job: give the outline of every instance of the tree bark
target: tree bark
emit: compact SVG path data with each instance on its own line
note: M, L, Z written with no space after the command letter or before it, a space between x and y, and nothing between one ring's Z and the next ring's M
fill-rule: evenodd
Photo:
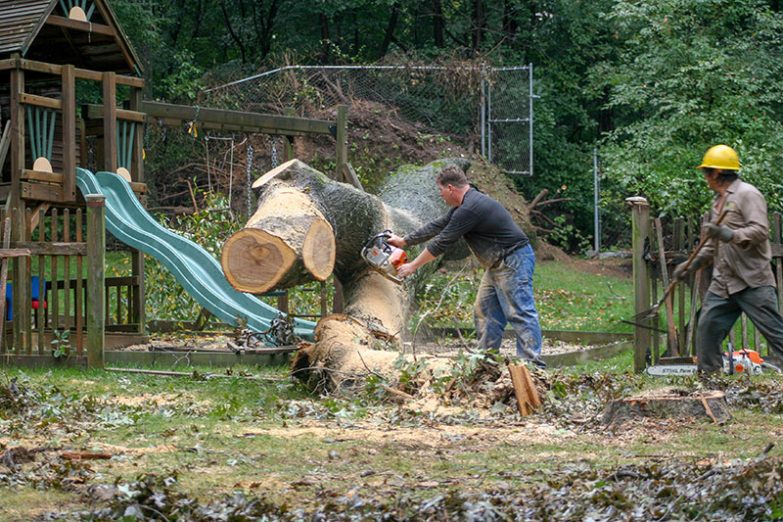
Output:
M400 11L399 4L396 2L391 5L391 11L384 35L384 37L379 52L379 58L383 58L387 54L389 47L392 42L393 36L398 22Z
M479 51L482 43L484 34L486 21L485 14L485 9L483 0L472 0L472 12L471 21L472 25L471 30L471 47L474 52Z
M271 180L262 197L257 210L243 229L231 236L225 243L221 261L227 280L238 290L253 293L262 293L275 288L287 288L312 280L323 281L331 275L335 260L335 241L333 229L305 192L275 180Z

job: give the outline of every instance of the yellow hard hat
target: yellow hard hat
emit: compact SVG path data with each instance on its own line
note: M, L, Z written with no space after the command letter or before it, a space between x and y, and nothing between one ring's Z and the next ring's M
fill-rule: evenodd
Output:
M700 169L709 168L713 169L738 171L740 168L739 158L737 152L732 148L726 145L719 144L714 146L707 150L700 165L696 168Z

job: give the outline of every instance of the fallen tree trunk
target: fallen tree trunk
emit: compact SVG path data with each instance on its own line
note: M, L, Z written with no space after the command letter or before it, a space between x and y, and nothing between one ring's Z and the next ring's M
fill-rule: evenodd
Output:
M393 175L377 197L346 184L336 182L298 160L292 160L269 172L257 180L252 187L261 189L258 210L245 227L226 242L222 255L222 264L228 280L239 290L257 292L294 286L314 279L323 280L331 272L342 283L345 303L345 315L324 317L319 321L315 334L315 343L299 351L294 364L295 375L315 386L333 388L370 373L389 374L398 355L398 344L403 336L415 284L398 285L370 269L359 254L368 238L388 228L402 235L447 212L434 181L435 172L454 162L466 169L467 162L460 160L443 160L419 169L406 167ZM425 278L438 264L431 263L418 271L414 280ZM464 247L450 252L452 257L466 257L468 252ZM317 234L308 232L318 226Z

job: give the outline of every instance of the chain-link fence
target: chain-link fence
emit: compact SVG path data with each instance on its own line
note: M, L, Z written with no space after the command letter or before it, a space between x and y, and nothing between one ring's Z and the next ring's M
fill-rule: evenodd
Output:
M481 114L482 144L482 154L489 160L501 166L506 173L533 176L533 104L534 98L531 65L523 67L515 67L493 68L491 77L484 82L484 102Z
M304 117L319 117L328 109L338 104L351 104L359 101L377 104L379 110L390 111L431 131L446 135L466 145L481 142L481 153L509 174L532 175L533 103L532 66L494 68L474 65L444 66L378 65L374 66L289 66L272 70L207 90L199 103L216 107L266 113L283 114L293 112Z

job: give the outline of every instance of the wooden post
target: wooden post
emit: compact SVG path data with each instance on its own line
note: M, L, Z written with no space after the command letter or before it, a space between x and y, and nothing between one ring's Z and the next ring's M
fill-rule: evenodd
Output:
M635 302L635 313L639 316L651 307L650 298L648 267L643 257L645 240L649 238L649 203L644 197L630 197L625 200L632 207L632 256ZM638 373L644 371L646 364L646 352L650 345L650 330L643 326L651 326L651 322L648 318L635 327L634 336L635 351L634 356L634 371Z
M327 303L327 297L328 299L326 282L321 280L320 285L320 316L324 317L328 314Z
M132 294L132 301L130 305L132 316L131 321L138 325L137 333L144 334L146 318L145 313L145 303L144 254L134 248L131 252L131 264L132 274L137 283ZM143 124L137 124L132 155L131 179L136 182L144 182L143 163L143 150L144 128ZM130 103L130 109L137 112L140 108L142 101L142 89L133 88Z
M104 169L111 172L117 172L117 145L116 94L116 76L114 72L105 72L102 77L103 89L103 103L104 109L103 113L104 129L104 134L103 138L104 146Z
M674 292L666 300L665 305L667 328L667 351L669 356L680 356L680 351L678 346L676 326L674 320L674 312L673 308ZM662 222L660 218L655 218L654 223L659 253L659 264L661 277L664 288L668 287L670 281L669 280L668 270L666 262ZM653 364L657 363L659 354L656 352L652 354Z
M21 197L21 175L26 166L25 149L25 108L21 101L21 95L25 90L25 75L20 66L20 57L15 54L16 66L10 73L10 105L12 134L11 139L11 190L9 195L12 223L11 242L25 241L27 236L27 226L24 203ZM31 319L30 258L14 258L12 266L14 281L12 310L13 316L13 333L14 345L17 354L27 354L31 349L30 339Z
M345 178L345 166L347 162L347 125L348 109L346 105L340 105L337 107L336 132L336 166L334 179L342 182Z
M87 315L87 360L89 368L102 368L104 363L105 315L105 308L106 304L104 291L105 281L104 263L105 253L105 196L101 195L85 195L87 211L87 254L88 266L87 299L88 306Z
M677 305L678 315L677 320L679 336L678 339L678 345L680 349L680 355L687 355L688 349L684 342L685 322L685 301L688 288L686 285L680 285L677 294ZM672 251L677 252L683 248L683 233L684 223L682 218L677 218L674 223L674 239Z
M289 296L287 290L282 290L277 299L277 308L286 315L290 313L289 306Z
M343 287L339 280L335 276L333 279L334 289L333 302L332 313L339 314L344 312L344 305L345 307L343 292Z
M294 149L293 145L294 141L294 136L290 135L283 135L284 153L284 163L294 158ZM285 115L291 117L295 117L296 115L295 109L292 107L288 107L285 111Z
M74 70L74 65L64 65L62 69L62 115L63 137L63 199L67 202L74 202L76 198L75 180L76 176L76 103L76 94Z
M5 296L0 301L0 355L7 351L5 340L5 326L7 314ZM10 216L4 215L2 237L2 245L4 249L10 248L11 220ZM8 259L4 257L0 262L0 287L5 293L8 271Z
M144 182L143 159L144 137L144 124L138 123L135 128L134 146L132 151L131 172L131 179L135 182ZM130 110L135 111L140 111L142 100L142 89L138 88L131 88L130 103Z

